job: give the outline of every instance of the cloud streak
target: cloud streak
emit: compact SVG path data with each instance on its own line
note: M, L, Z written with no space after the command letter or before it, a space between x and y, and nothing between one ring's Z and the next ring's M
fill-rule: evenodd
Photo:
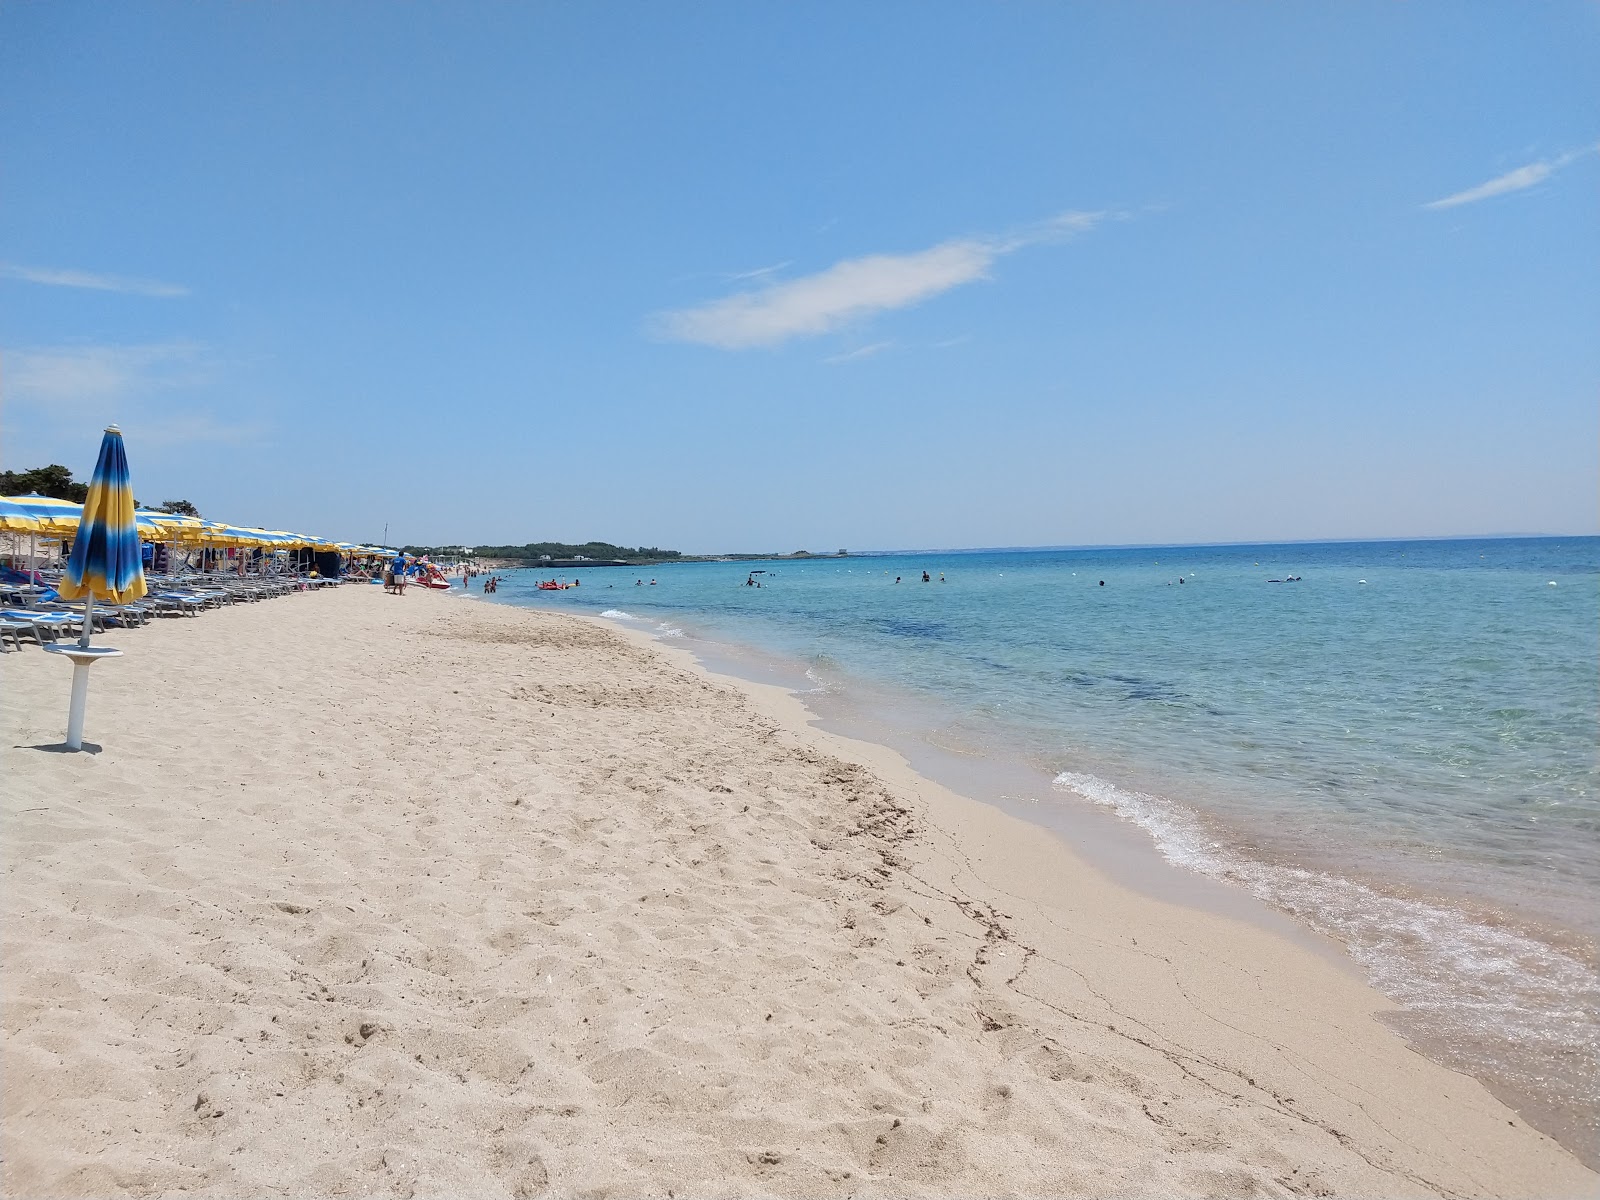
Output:
M890 341L881 341L860 347L854 350L824 358L823 362L828 365L839 365L868 358L892 347L894 343Z
M1532 163L1515 169L1478 185L1422 205L1426 210L1443 210L1531 188L1541 183L1563 168L1599 147L1591 146L1581 150L1567 153L1550 160Z
M69 451L53 449L81 439L83 428L114 420L122 424L130 440L151 448L204 443L239 445L258 442L268 429L260 420L221 419L206 401L224 379L222 365L206 345L185 341L137 344L92 344L6 349L1 363L9 414L20 414L22 420L7 427L13 446L19 437L59 455Z
M1060 240L1091 230L1109 214L1102 212L1068 212L1010 234L957 238L908 254L874 254L841 261L815 274L738 293L699 305L655 314L650 324L657 337L733 350L775 346L794 338L818 336L880 313L916 305L960 286L988 278L996 261L1025 247Z
M0 264L0 276L42 285L96 290L161 298L187 297L189 289L184 286L157 281L103 274L68 268L33 267L15 264Z
M129 345L85 345L8 351L4 362L7 393L14 402L42 406L111 401L208 383L213 373L200 346L186 342Z

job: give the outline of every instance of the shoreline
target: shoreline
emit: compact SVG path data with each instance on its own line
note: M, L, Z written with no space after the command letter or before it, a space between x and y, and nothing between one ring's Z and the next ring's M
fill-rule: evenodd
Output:
M888 761L965 803L976 804L1048 833L1082 867L1104 875L1109 883L1149 899L1252 925L1267 936L1290 942L1375 993L1383 1009L1377 1018L1412 1050L1447 1070L1467 1075L1524 1118L1532 1112L1531 1125L1594 1170L1600 1148L1585 1148L1577 1141L1586 1131L1583 1117L1478 1073L1479 1064L1445 1042L1413 1014L1379 992L1345 943L1247 889L1170 860L1149 831L1102 807L1048 809L993 782L1003 765L988 759L968 764L931 741L916 742L903 730L883 721L864 734L861 714L821 713L808 702L810 691L788 676L804 670L803 664L754 647L733 645L696 634L681 641L684 630L624 613L609 615L560 611L686 661L709 677L760 694L776 695L781 718L793 728L808 727L854 755L873 760L880 771ZM1049 774L1015 764L1009 773L1012 784L1045 781Z
M1574 1099L1593 1078L1542 1047L1510 1046L1495 1033L1406 1004L1402 996L1418 996L1419 986L1356 942L1361 930L1332 931L1324 914L1311 913L1271 887L1275 869L1306 875L1391 909L1402 926L1419 920L1446 924L1458 940L1466 930L1489 943L1481 949L1510 961L1531 946L1592 973L1594 946L1578 931L1542 924L1515 910L1505 912L1466 892L1425 891L1406 884L1292 859L1276 867L1246 838L1237 861L1195 851L1201 840L1175 859L1157 826L1079 794L1077 802L1051 802L1061 780L1034 764L1006 761L992 753L945 747L914 722L948 720L950 715L919 707L917 700L879 682L871 695L847 704L821 685L803 661L692 630L684 630L615 610L604 616L578 615L670 650L688 652L702 669L740 684L777 687L797 700L809 725L847 740L890 748L916 773L1063 839L1072 852L1120 885L1146 896L1242 921L1299 945L1380 991L1394 1008L1382 1018L1418 1052L1448 1068L1473 1076L1494 1095L1595 1170L1600 1164L1593 1109ZM1185 815L1207 838L1224 836L1221 819L1197 813ZM1534 1084L1553 1070L1564 1091L1547 1095ZM1557 1003L1555 980L1544 988ZM1122 790L1089 776L1099 786ZM1396 994L1378 985L1385 978Z
M1053 835L920 776L894 751L816 729L796 696L708 673L686 651L595 619L504 605L449 605L347 587L112 636L127 655L91 691L88 735L99 755L50 755L65 678L46 655L6 655L6 915L6 1190L72 1194L405 1189L530 1195L586 1189L798 1194L1135 1193L1582 1194L1596 1177L1470 1079L1426 1060L1380 1022L1384 998L1306 948L1238 921L1140 896L1106 878ZM196 665L246 661L250 672Z

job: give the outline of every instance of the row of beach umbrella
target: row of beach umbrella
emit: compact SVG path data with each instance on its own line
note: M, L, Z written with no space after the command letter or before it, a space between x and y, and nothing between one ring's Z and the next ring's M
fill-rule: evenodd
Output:
M333 542L283 531L241 528L184 515L136 509L121 431L114 425L106 429L84 505L37 495L0 499L0 532L71 539L73 548L56 589L62 600L83 600L81 635L76 644L53 643L44 649L71 660L73 673L65 749L82 750L89 669L97 661L122 655L116 648L91 644L95 603L128 604L147 594L141 542L148 540L200 546L284 550L303 548L359 554L384 554L383 548Z
M317 551L362 555L381 555L394 553L386 548L332 540L285 531L235 526L187 515L151 510L134 510L135 525L140 541L178 543L193 547L283 549L309 548ZM50 497L34 495L15 497L0 497L0 532L52 538L72 538L83 519L83 505Z

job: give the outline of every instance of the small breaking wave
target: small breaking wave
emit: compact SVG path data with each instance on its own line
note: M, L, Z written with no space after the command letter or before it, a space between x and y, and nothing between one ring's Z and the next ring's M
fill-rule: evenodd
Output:
M602 611L600 615L604 618L616 620L633 621L639 619L630 614L622 610L614 609L607 609Z
M685 636L683 630L664 621L657 624L656 629L659 636L665 638L677 638Z
M1256 860L1232 853L1190 810L1162 798L1123 788L1091 774L1068 771L1055 777L1055 788L1107 808L1146 831L1169 862L1242 887L1260 899L1341 942L1365 970L1372 985L1423 1021L1428 1033L1455 1051L1497 1043L1516 1052L1496 1064L1506 1075L1527 1075L1520 1083L1547 1091L1554 1081L1548 1074L1533 1075L1539 1063L1570 1081L1600 1079L1600 976L1581 958L1509 928L1479 920L1444 903L1389 894L1357 881L1317 870Z

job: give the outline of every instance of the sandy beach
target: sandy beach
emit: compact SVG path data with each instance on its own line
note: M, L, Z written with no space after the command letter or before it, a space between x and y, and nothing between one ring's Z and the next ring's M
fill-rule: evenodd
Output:
M707 674L685 653L593 620L353 585L103 635L127 656L94 668L85 737L98 753L60 754L69 669L34 648L0 658L4 721L4 1190L14 1196L735 1196L754 1195L1593 1196L1600 1178L1468 1078L1424 1059L1379 1019L1389 1003L1338 962L1252 924L1155 900L1112 882L1051 834L916 776L893 751L819 731L790 694Z

